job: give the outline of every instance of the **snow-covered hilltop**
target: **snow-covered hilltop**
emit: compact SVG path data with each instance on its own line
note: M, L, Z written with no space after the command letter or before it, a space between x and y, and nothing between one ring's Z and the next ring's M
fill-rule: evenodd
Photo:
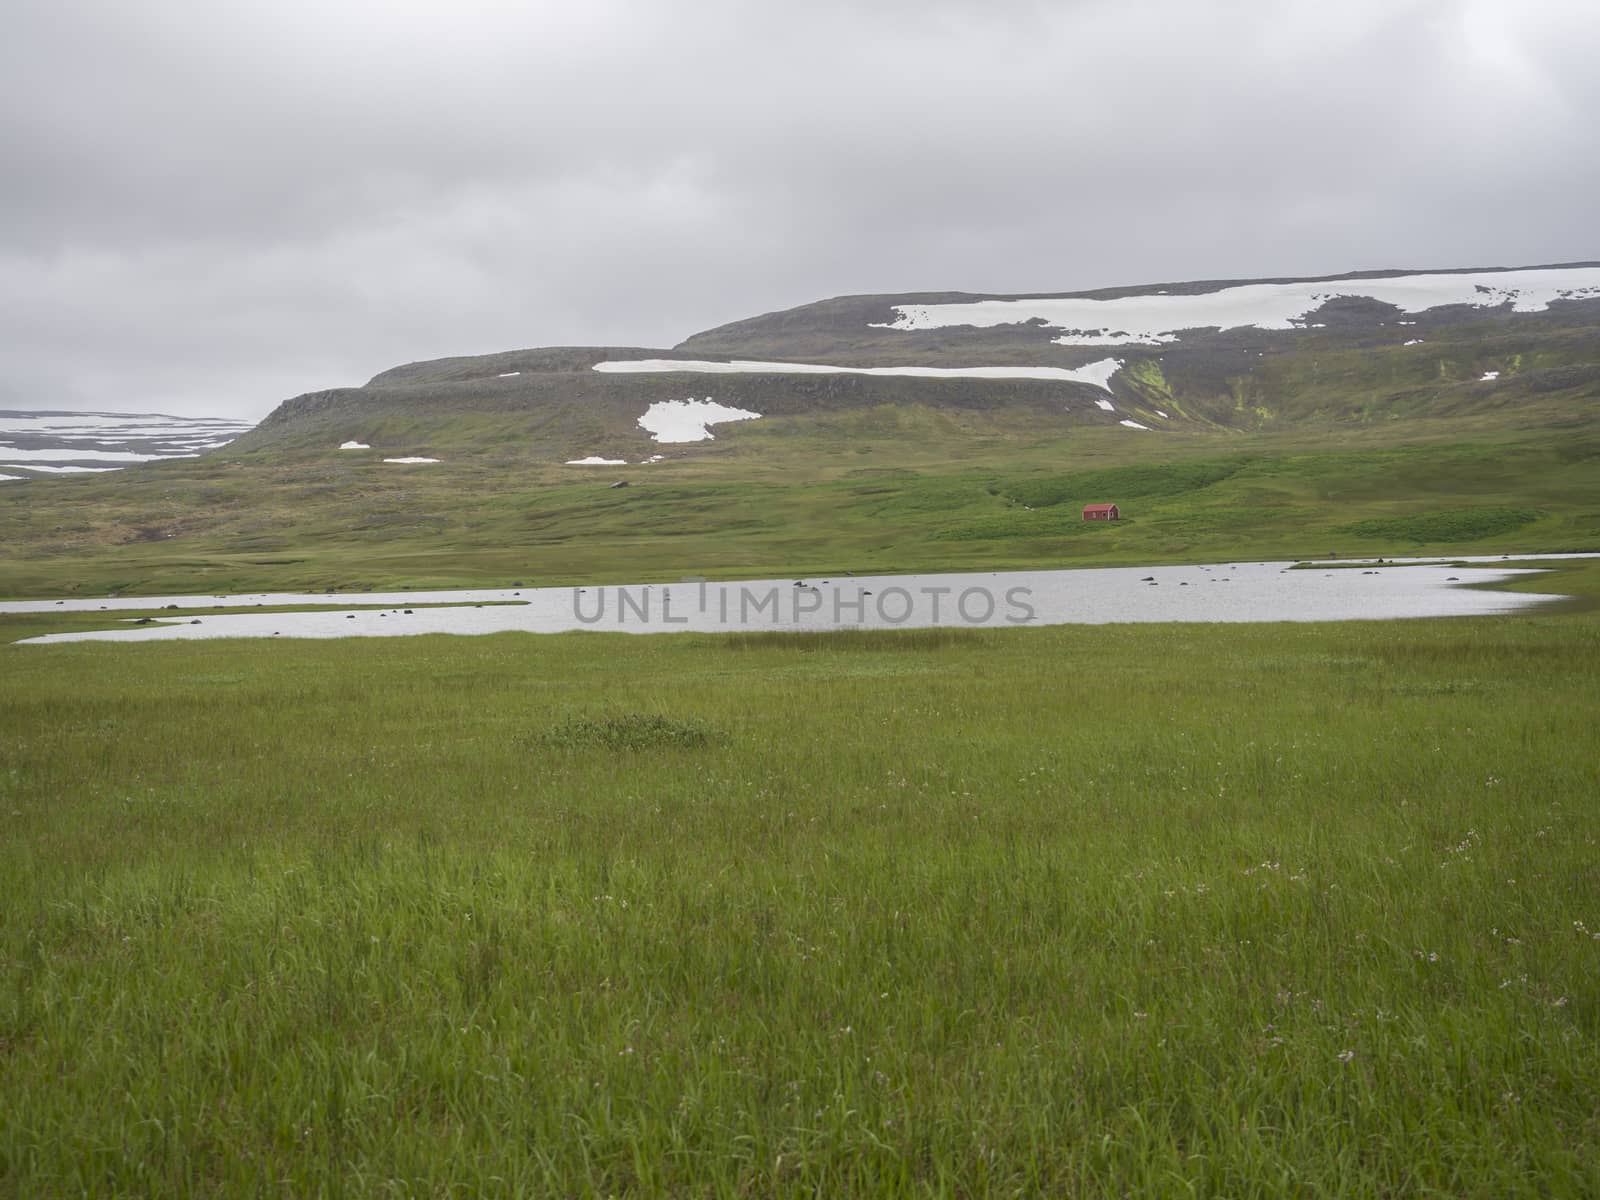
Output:
M180 417L152 414L0 411L0 481L9 482L57 475L113 471L132 465L168 459L193 457L226 444L253 426L251 422L225 419Z
M897 319L873 327L906 331L965 326L981 328L1037 322L1062 333L1051 340L1062 345L1151 345L1174 342L1185 330L1254 328L1264 330L1287 330L1316 324L1309 319L1328 302L1345 298L1369 299L1412 315L1455 305L1526 313L1543 311L1556 301L1600 298L1600 267L1565 267L1526 270L1419 274L1333 281L1316 280L1246 284L1189 294L1153 293L1104 298L1090 296L996 299L934 304L896 304Z
M1527 267L1358 272L1339 276L1170 282L1072 292L1016 294L937 292L841 296L737 321L690 336L672 352L681 358L775 360L871 367L912 364L929 367L1083 367L1107 347L1150 350L1284 347L1300 334L1400 332L1411 341L1444 324L1545 320L1592 325L1600 314L1600 261Z

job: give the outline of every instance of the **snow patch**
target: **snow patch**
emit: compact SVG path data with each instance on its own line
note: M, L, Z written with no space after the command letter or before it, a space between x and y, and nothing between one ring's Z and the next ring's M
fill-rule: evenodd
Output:
M715 439L708 428L712 424L760 418L761 414L718 404L708 397L703 401L693 400L655 402L638 420L638 425L650 433L655 441L662 443L682 443Z
M24 449L0 443L0 456L11 459L46 461L94 461L128 463L143 463L166 457L194 457L194 455L159 455L79 449Z
M518 376L522 373L519 371L512 371L498 374L496 378L505 378Z
M50 465L31 463L0 463L0 468L12 469L38 472L61 473L100 473L119 470L119 467L91 467L75 465Z
M371 445L355 440L351 440L343 443L339 446L339 450L360 450L371 449Z
M382 460L384 463L407 464L425 464L438 463L440 460L436 458L409 456L407 457L386 458Z
M0 474L0 481L18 481L24 479L24 476L20 476L4 474Z
M1378 279L1240 285L1193 295L1142 295L1111 299L1053 298L896 306L896 320L872 326L907 331L966 325L982 328L1036 321L1063 332L1055 341L1066 345L1160 344L1175 341L1182 331L1209 328L1294 329L1329 300L1340 297L1367 297L1415 314L1450 304L1494 309L1509 304L1515 312L1542 312L1554 301L1600 298L1600 268L1576 268L1410 275Z
M1480 381L1493 381L1499 378L1500 371L1485 371L1480 378Z
M816 364L739 360L727 361L649 359L635 360L609 360L595 364L592 369L604 373L655 373L678 372L714 374L747 373L778 374L843 374L927 378L1032 379L1084 383L1103 388L1122 365L1122 360L1108 358L1077 368L1034 366L1006 366L945 368L928 366L856 367Z
M1065 369L1062 377L1073 382L1085 383L1109 391L1109 380L1124 366L1121 359L1105 358L1079 368ZM1105 403L1097 400L1097 404Z
M595 456L574 460L567 460L564 465L626 465L626 460L618 459L611 459Z
M253 427L250 422L220 419L147 417L124 414L49 414L37 415L9 412L0 415L0 434L26 433L45 434L71 430L88 431L101 436L123 434L133 436L147 436L164 433L188 434L197 431L212 431L222 433L243 432Z
M1115 407L1112 402L1102 399L1096 399L1095 403L1097 407L1104 411L1115 411Z
M1169 414L1161 410L1157 409L1153 411L1155 411L1158 416L1164 419L1170 419Z
M1416 345L1423 344L1424 339L1412 339L1404 342L1403 346L1408 347Z
M1130 419L1124 419L1119 422L1120 425L1134 429L1147 430L1151 428Z
M97 463L130 464L196 456L198 451L219 447L252 427L251 422L226 419L184 418L155 414L35 412L10 410L0 412L0 458L16 458L15 469L46 473L45 462L84 466ZM45 443L19 446L21 438ZM92 467L96 470L119 469L114 467Z

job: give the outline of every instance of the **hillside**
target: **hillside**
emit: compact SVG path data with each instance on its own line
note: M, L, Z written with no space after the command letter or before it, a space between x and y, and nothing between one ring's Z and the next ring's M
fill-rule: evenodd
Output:
M1395 343L1392 334L1403 325L1416 327L1406 341L1449 326L1537 303L1537 312L1553 312L1557 323L1593 322L1600 293L1600 264L1589 262L1518 268L1463 268L1440 271L1364 271L1332 276L1174 282L1075 292L1014 294L934 293L840 297L732 323L688 337L677 349L700 354L758 357L784 350L792 355L831 354L840 361L898 355L929 363L982 351L986 359L1055 362L1089 345L1161 345L1160 334L1182 334L1164 344L1185 352L1281 348L1293 341L1276 335L1326 328L1351 344L1381 348ZM1045 314L1073 312L1080 320L1062 326ZM990 311L979 323L968 323L984 308ZM1261 327L1268 315L1279 328ZM941 309L952 319L937 319Z
M1197 282L1025 297L950 293L843 297L696 333L674 348L556 347L418 362L386 370L365 384L297 396L219 452L102 475L9 485L0 519L0 591L391 585L749 573L1370 552L1594 548L1600 537L1600 265L1503 270L1371 272L1325 279ZM1118 500L1129 519L1110 529L1085 530L1074 506L1093 500Z
M638 421L651 405L705 396L780 426L879 409L927 408L1046 438L1089 426L1278 431L1301 427L1314 434L1397 421L1462 420L1499 413L1524 426L1560 425L1590 416L1579 400L1600 384L1600 266L1578 265L1510 271L1367 273L1330 279L1189 283L1085 293L999 297L951 293L839 298L754 318L692 336L673 349L585 347L545 348L416 363L383 372L361 387L314 393L287 402L233 449L319 453L352 437L382 451L518 454L553 464L590 456L641 461L660 447ZM733 442L750 443L756 426L728 432ZM709 438L696 455L728 453Z

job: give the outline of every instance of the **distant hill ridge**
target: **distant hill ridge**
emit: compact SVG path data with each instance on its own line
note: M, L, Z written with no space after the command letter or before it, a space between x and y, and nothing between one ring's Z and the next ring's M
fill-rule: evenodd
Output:
M1439 270L1373 270L1326 276L1172 282L1070 292L1005 294L952 292L844 296L742 320L692 335L675 349L714 354L762 353L778 344L795 351L812 347L855 353L865 350L918 351L941 354L952 349L949 330L961 328L960 348L1016 351L1018 331L1026 331L1022 346L1107 344L1103 342L1056 340L1065 330L1051 329L1030 311L1040 307L1027 302L1084 301L1079 309L1106 308L1099 327L1114 321L1131 306L1115 302L1214 296L1243 289L1326 290L1328 302L1300 309L1305 317L1330 307L1343 325L1376 325L1403 318L1402 310L1372 294L1395 290L1396 281L1463 281L1482 276L1484 285L1519 292L1518 283L1569 293L1556 302L1584 306L1600 299L1600 261L1513 268L1455 268ZM905 310L969 309L978 305L1015 311L995 321L982 339L964 332L973 328L957 317L933 327L943 331L939 339L888 338L874 331L883 329L902 334L919 330L904 323ZM1468 308L1481 312L1488 305L1463 303L1446 287L1421 283L1420 291L1435 291L1440 303L1422 311L1449 318L1466 317ZM1174 329L1202 330L1210 316L1205 306L1195 306L1194 325L1175 324ZM1588 308L1589 317L1600 312L1600 305ZM1549 280L1530 280L1535 275L1550 276Z
M1592 393L1600 366L1600 261L1529 267L1362 271L1333 276L1193 281L1069 292L1002 295L951 291L838 297L745 319L694 334L674 347L544 347L409 363L380 373L363 386L312 393L285 403L234 449L311 448L356 439L383 448L427 453L429 439L470 443L463 421L494 429L503 453L507 435L546 462L594 457L632 461L660 442L639 423L654 406L710 401L763 417L727 431L727 440L750 442L772 423L834 412L914 406L971 412L1045 427L1119 426L1135 432L1194 426L1239 428L1415 417L1493 408L1555 393ZM1534 404L1528 418L1539 423L1551 415ZM705 450L721 439L708 426Z

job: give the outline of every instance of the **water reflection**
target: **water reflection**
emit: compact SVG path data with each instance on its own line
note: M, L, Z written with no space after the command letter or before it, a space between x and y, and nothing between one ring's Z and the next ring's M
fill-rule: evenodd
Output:
M1309 569L1287 562L718 582L612 586L350 594L293 593L0 602L2 612L93 611L148 610L171 610L145 624L50 635L26 640L37 643L91 640L136 641L234 637L320 638L588 630L635 633L726 632L780 629L975 627L1110 623L1314 621L1480 615L1523 611L1559 596L1473 589L1528 573L1483 557L1402 564L1323 564ZM255 614L251 607L347 605L383 607ZM187 616L185 610L223 607L241 611Z

